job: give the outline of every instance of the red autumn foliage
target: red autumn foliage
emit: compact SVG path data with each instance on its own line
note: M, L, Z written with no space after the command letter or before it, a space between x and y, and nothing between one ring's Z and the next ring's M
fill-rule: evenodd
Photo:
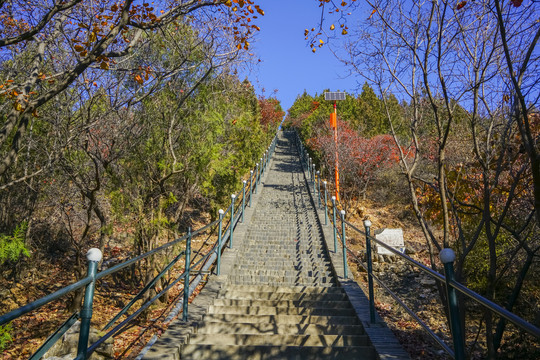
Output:
M285 114L285 113L281 108L280 104L278 100L274 98L269 98L259 97L258 101L260 109L261 117L261 124L267 129L272 128L276 128L281 122Z
M345 200L364 195L368 186L380 170L386 169L400 162L398 149L391 135L378 135L370 139L362 137L345 122L338 119L338 150L340 181ZM327 169L334 169L335 157L335 149L334 135L332 130L327 123L324 130L319 133L316 137L308 140L308 144L316 151L320 153L323 164Z

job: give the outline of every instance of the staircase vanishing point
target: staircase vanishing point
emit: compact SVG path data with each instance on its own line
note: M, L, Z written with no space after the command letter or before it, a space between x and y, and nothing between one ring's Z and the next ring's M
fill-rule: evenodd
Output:
M189 306L189 322L176 321L150 349L143 353L144 359L405 359L409 358L384 324L368 328L362 325L368 317L367 300L357 285L336 275L344 270L339 265L339 256L328 251L318 213L313 204L297 151L294 132L280 132L274 157L254 197L253 207L246 209L244 222L235 229L233 248L226 250L222 258L221 275L211 277L204 289Z

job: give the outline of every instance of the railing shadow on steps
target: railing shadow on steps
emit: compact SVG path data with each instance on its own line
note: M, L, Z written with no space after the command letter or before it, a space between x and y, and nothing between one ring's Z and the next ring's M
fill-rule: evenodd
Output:
M321 179L314 163L296 131L296 143L303 169L307 172L308 188L314 200L315 206L324 211L324 226L332 225L333 230L334 252L338 252L338 240L343 256L344 278L348 278L348 271L347 254L354 258L356 262L364 268L368 276L368 291L370 322L376 323L376 313L374 299L374 280L413 318L448 355L457 360L466 360L463 324L460 320L460 306L458 300L458 292L530 334L540 340L540 328L530 323L499 305L483 297L455 280L453 263L455 259L455 252L449 248L443 249L439 255L441 261L444 265L445 276L418 262L410 257L372 236L371 235L371 223L368 219L364 221L364 232L345 220L345 210L338 211L335 196L331 196L331 204L332 220L329 219L328 193L326 181L322 181L324 191L321 191ZM453 344L453 349L447 344L410 308L383 281L373 274L372 263L372 248L375 244L384 248L437 281L441 282L445 285L450 322L449 326ZM346 226L365 237L366 262L362 261L346 244ZM337 222L341 222L341 234Z
M183 299L179 299L166 320L172 320L181 311L183 321L187 321L189 298L202 280L204 275L210 274L213 266L214 273L220 274L221 255L226 246L232 248L234 230L238 223L244 223L245 206L251 207L253 195L257 193L257 188L261 181L261 177L266 173L276 147L277 139L277 133L260 160L250 172L248 180L244 180L242 188L238 193L231 195L231 203L225 211L220 209L218 219L193 232L189 229L186 235L150 251L100 272L96 271L102 258L101 250L93 248L87 252L88 268L86 277L55 292L10 312L0 316L0 326L5 324L64 296L85 287L85 294L81 311L73 314L50 336L30 358L32 360L40 359L67 331L79 318L81 322L76 360L88 359L92 353L109 338L117 334L134 320L145 310L174 286L183 280ZM173 246L185 242L185 248L118 313L108 323L103 329L104 331L110 328L149 290L183 257L185 258L184 272L151 299L92 344L88 346L94 292L97 280L116 273L138 262ZM195 257L191 260L191 240L206 233L210 231L208 237L195 253ZM217 229L218 238L206 254L202 254L203 249ZM229 222L223 222L227 217ZM196 261L198 256L202 257Z

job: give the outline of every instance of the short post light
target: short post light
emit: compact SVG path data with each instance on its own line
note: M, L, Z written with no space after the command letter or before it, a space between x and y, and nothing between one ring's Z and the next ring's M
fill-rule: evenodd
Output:
M253 177L254 171L252 170L250 170L250 192L249 203L249 207L253 206L252 205L252 197L254 189L253 186Z
M440 251L440 261L444 264L446 285L447 300L450 318L450 326L454 345L455 359L460 360L465 359L465 347L463 333L461 326L457 293L456 289L449 284L455 280L454 269L453 264L456 257L454 251L448 247Z
M91 248L86 255L88 262L87 276L92 277L92 281L86 286L83 306L80 312L80 316L81 320L79 336L77 355L82 355L86 360L91 319L92 318L93 306L93 299L95 287L95 278L97 271L98 264L102 259L102 252L96 248Z
M315 168L315 164L312 164L312 179L313 189L313 193L315 196L316 189L316 185Z

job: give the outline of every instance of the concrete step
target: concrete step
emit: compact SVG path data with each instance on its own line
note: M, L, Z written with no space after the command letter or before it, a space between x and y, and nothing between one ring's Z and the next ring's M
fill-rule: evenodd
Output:
M330 276L323 275L311 277L307 276L282 276L260 275L254 275L245 274L241 275L233 275L228 278L231 283L258 284L293 284L297 285L314 284L319 284L319 286L324 286L321 284L327 284L331 285L335 283L335 280Z
M231 334L219 334L219 337L214 334L195 334L190 337L189 344L196 344L221 345L240 345L244 346L257 345L267 345L286 344L290 346L367 346L370 344L367 335L277 335L273 334L253 335Z
M250 315L301 315L306 316L310 315L325 316L356 316L355 310L351 307L343 309L331 308L316 308L294 307L262 307L240 306L230 306L210 305L208 308L208 314L227 314Z
M204 345L188 345L183 348L182 355L182 360L198 360L202 359L209 360L275 360L279 359L298 360L338 360L373 360L377 359L377 355L373 348L365 346L343 347L316 347L294 346L226 346Z
M266 323L279 325L282 324L293 324L306 325L311 324L326 325L361 325L359 320L355 317L349 316L338 316L300 315L263 315L255 316L251 315L229 314L206 314L203 319L204 322L216 322L239 323L248 323L255 324Z
M284 285L297 286L303 286L301 285L308 286L309 286L332 287L336 285L333 283L328 283L312 282L314 281L309 282L301 281L287 282L281 281L280 283ZM264 283L265 282L257 281L237 281L236 284L241 285L252 285ZM267 284L276 284L276 282L267 282Z
M281 286L259 285L236 285L230 284L222 291L239 292L246 292L250 293L254 292L271 293L285 293L308 294L343 294L346 292L340 287L333 287L325 288L314 286Z
M298 245L297 243L291 244L283 244L283 240L281 245L269 246L265 247L260 244L255 243L251 245L247 245L244 250L247 257L248 257L254 253L275 253L292 254L294 255L300 252L305 253L314 253L319 254L323 252L323 248L315 246L300 242Z
M298 301L302 300L321 301L347 301L348 299L344 293L298 293L276 292L240 292L232 290L222 290L219 295L219 298L236 299L259 300L291 300Z
M214 300L213 305L220 306L239 306L262 307L301 307L318 308L341 309L351 308L351 305L349 301L298 301L276 300L272 301L268 300L249 300L227 299L218 298Z
M290 259L295 259L300 257L304 258L308 258L319 259L324 258L323 251L322 249L316 249L282 248L277 250L275 249L268 249L255 248L251 249L245 249L246 254L243 258L250 259L254 259L252 255L257 255L263 257L277 258Z
M315 335L364 335L365 331L361 325L342 325L298 324L284 324L260 323L240 323L208 322L205 321L198 324L197 334L220 334L224 333L237 334L296 334L300 335L304 334Z
M308 261L292 262L277 262L273 261L269 262L261 261L255 262L239 262L233 267L239 270L262 269L284 269L307 270L322 270L329 271L332 269L330 265L324 262L319 262L317 263Z
M308 267L313 268L322 267L329 268L329 262L323 258L299 255L298 257L284 258L283 257L261 256L257 257L256 260L252 259L240 259L235 263L238 265L244 265L253 267L257 267L262 263L266 266L278 266L289 265L296 266L300 265L304 267Z
M234 269L240 270L238 272L242 274L242 276L264 276L281 277L308 278L314 277L319 278L330 278L330 273L323 269L313 269L297 270L293 268L272 268L260 269L249 267L243 267L239 266Z

